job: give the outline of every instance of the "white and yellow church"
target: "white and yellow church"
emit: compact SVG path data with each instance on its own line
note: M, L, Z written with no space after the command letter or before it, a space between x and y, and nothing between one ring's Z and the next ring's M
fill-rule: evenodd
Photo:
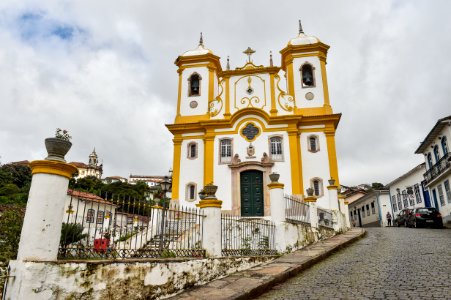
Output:
M179 56L175 61L179 73L177 110L174 123L166 126L174 136L172 198L182 205L193 206L200 201L198 193L205 185L212 182L218 186L217 198L223 201L222 209L237 215L248 216L266 216L270 214L269 174L274 172L280 174L279 182L285 183L285 193L304 197L307 188L312 188L319 207L331 208L327 189L331 178L335 186L339 184L335 139L335 134L341 115L333 113L329 98L326 68L328 46L315 37L306 35L300 26L299 35L291 40L281 51L281 66L274 66L270 57L269 66L254 65L251 54L255 51L250 48L243 52L249 56L244 66L231 71L228 60L224 70L221 65L220 58L204 46L202 36L198 47Z

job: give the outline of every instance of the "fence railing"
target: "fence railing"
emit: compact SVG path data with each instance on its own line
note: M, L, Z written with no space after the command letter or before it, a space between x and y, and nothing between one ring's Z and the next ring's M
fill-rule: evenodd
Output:
M317 208L318 221L318 225L330 228L333 228L333 216L331 212L327 210L319 208Z
M285 218L287 222L292 222L297 223L301 222L310 224L310 214L309 210L310 208L308 204L303 202L300 198L292 195L283 195L286 202Z
M202 247L202 226L204 217L198 209L181 207L175 204L164 207L152 206L148 201L132 199L125 197L108 196L104 198L87 193L69 190L66 204L59 250L59 259L136 258L181 257L205 257L205 252Z
M275 226L272 221L265 220L260 218L248 218L237 216L222 214L221 219L222 247L222 256L242 256L265 255L273 255L277 254L277 250L275 250L275 242L274 240Z

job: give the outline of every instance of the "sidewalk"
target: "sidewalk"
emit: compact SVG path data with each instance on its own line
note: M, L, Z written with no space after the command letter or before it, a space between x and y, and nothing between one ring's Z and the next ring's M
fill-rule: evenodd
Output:
M345 233L306 247L302 249L283 256L267 264L258 266L247 270L235 273L221 279L218 279L204 285L183 292L171 298L172 299L194 300L201 299L215 300L236 299L249 299L257 296L263 293L275 285L289 278L294 276L330 255L335 251L344 247L356 240L364 236L365 230L361 228L353 228Z

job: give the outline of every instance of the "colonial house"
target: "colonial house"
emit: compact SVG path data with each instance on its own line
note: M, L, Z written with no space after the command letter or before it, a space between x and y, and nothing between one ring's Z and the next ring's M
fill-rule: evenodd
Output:
M389 189L391 202L392 211L394 216L398 214L403 209L408 208L413 209L419 207L431 207L428 190L425 187L423 175L426 170L425 163L421 163L406 173L397 178L385 186Z
M103 164L99 164L98 157L95 148L89 156L88 164L86 164L82 162L70 162L70 164L74 166L78 169L78 173L75 176L76 179L83 178L89 176L93 176L99 179L101 179L103 172Z
M69 189L65 201L65 211L62 222L65 223L74 223L81 224L85 230L82 232L88 234L90 243L95 239L103 237L105 233L113 231L113 227L117 206L111 202L105 200L98 196L91 193L73 190Z
M135 184L140 181L143 182L144 182L150 187L156 186L160 184L163 181L164 177L165 176L151 175L136 175L130 174L128 182L131 184Z
M109 176L102 179L102 182L106 184L109 184L117 182L127 183L128 182L127 178L126 178L119 176Z
M431 205L436 208L441 212L444 223L451 222L451 156L449 152L449 144L451 140L451 116L446 117L438 120L434 126L421 143L415 152L417 154L423 154L425 161L426 172L423 174L425 182L425 186L429 189L431 196Z
M299 34L288 42L281 51L281 66L275 66L270 53L267 65L260 65L253 61L252 54L256 51L248 47L243 53L248 56L243 66L232 69L228 58L224 69L219 57L205 47L202 36L196 49L185 52L175 60L178 70L178 97L174 123L166 125L174 137L172 198L181 204L193 207L199 202L198 192L207 184L213 182L219 187L216 196L223 201L221 208L236 215L249 216L265 216L270 215L269 174L275 172L280 174L280 182L285 185L285 193L303 197L309 187L313 189L319 207L338 209L338 202L329 200L328 179L335 181L329 188L336 189L339 184L339 178L335 145L335 134L341 115L333 112L329 95L326 68L328 46L315 37L305 34L300 26Z
M351 223L355 226L360 227L382 227L387 226L386 215L389 211L391 215L393 214L391 210L390 203L389 190L373 190L349 204L349 215Z

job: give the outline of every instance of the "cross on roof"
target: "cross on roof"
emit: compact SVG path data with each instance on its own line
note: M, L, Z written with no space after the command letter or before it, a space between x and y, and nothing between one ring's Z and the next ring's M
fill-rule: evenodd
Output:
M256 52L256 51L252 49L249 47L244 51L242 52L247 55L248 55L248 61L250 64L251 60L251 55Z

